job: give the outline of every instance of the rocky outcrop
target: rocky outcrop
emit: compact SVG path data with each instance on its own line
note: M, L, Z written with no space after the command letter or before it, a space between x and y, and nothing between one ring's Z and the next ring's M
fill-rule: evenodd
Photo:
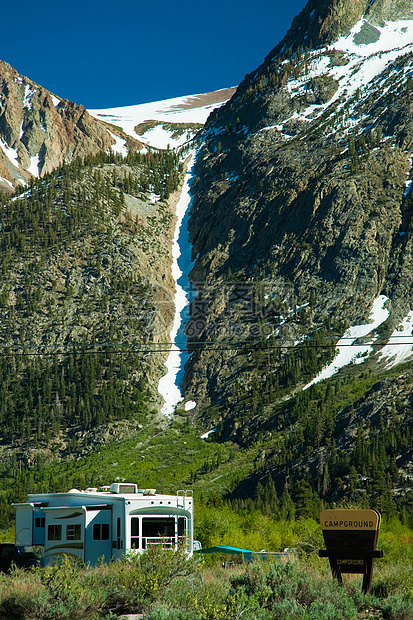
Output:
M71 161L78 156L84 157L91 154L95 154L102 150L108 152L116 142L115 136L121 136L121 132L115 128L110 129L103 123L93 118L83 106L57 97L31 80L21 75L8 64L0 61L0 178L0 190L11 191L13 185L26 182L31 176L40 176L52 170L63 163ZM127 138L131 150L140 147L140 142Z
M394 21L411 18L412 10L411 3L407 0L375 0L369 3L369 6L366 12L366 18L372 24L378 26L383 26L386 21Z

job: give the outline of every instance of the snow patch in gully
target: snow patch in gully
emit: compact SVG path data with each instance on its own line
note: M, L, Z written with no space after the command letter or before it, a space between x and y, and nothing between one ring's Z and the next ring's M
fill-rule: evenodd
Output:
M373 340L359 345L354 344L357 339L367 336L372 332L387 319L389 315L389 311L385 308L385 304L388 300L387 296L382 295L375 299L369 318L371 323L354 326L349 328L338 342L336 348L336 352L334 360L327 366L310 382L302 389L304 390L317 383L334 375L343 367L351 363L359 364L365 361L366 357L374 350L372 348Z
M192 198L190 189L193 179L193 167L195 159L194 154L189 162L181 195L177 205L176 215L178 219L175 230L172 252L172 274L176 284L176 289L174 301L175 305L175 317L170 336L171 347L169 355L165 365L168 372L159 380L158 391L166 402L160 412L166 416L172 415L176 406L182 399L180 386L183 376L185 363L190 358L186 350L187 346L187 338L184 330L188 317L189 306L194 295L188 276L193 266L191 259L191 253L192 247L189 242L187 226ZM194 401L190 401L185 408L186 412L197 405Z

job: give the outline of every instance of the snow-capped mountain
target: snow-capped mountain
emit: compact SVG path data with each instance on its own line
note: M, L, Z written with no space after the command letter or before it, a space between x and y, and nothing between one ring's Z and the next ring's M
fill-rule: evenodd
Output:
M16 185L25 185L33 176L37 177L49 172L58 166L79 156L83 157L103 150L108 151L115 142L103 124L98 122L90 116L83 106L62 99L54 95L28 78L21 75L6 63L0 61L0 190L11 192ZM139 145L136 141L135 148Z
M274 479L279 493L288 492L296 503L350 500L403 505L405 490L413 487L412 449L413 253L413 13L410 0L310 0L285 37L237 88L135 106L91 111L57 98L4 65L0 118L0 175L5 189L39 175L34 192L6 202L1 226L6 272L0 291L3 332L9 346L59 343L84 338L121 347L133 338L145 347L137 365L139 373L122 365L116 387L117 416L130 404L132 417L145 410L147 398L165 414L155 389L160 385L166 404L173 408L181 398L159 382L172 339L184 350L186 363L174 364L174 383L183 374L181 411L219 440L254 449L254 462L249 464L249 474L233 491L234 498L253 494L256 485ZM52 372L59 398L46 405L58 417L65 408L76 421L75 402L84 407L84 420L106 420L106 397L95 404L95 395L106 388L106 378L85 398L67 399L64 362ZM102 152L86 166L75 163L48 187L41 175L75 156ZM193 300L184 338L174 323L173 302L181 301L189 291ZM191 284L174 295L179 251L184 243ZM180 148L197 134L193 178L184 177ZM16 432L27 432L35 422L29 406L15 403L26 419ZM25 394L11 382L21 380L12 376L8 396ZM189 240L177 234L176 219L189 234ZM189 222L182 216L190 204ZM37 330L26 306L37 319ZM126 160L114 155L132 153Z

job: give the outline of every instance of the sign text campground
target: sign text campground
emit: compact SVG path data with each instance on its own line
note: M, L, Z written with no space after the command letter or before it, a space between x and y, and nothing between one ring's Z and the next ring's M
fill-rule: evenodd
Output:
M320 513L320 523L323 530L371 530L375 531L378 529L380 517L379 514L372 510L326 510Z

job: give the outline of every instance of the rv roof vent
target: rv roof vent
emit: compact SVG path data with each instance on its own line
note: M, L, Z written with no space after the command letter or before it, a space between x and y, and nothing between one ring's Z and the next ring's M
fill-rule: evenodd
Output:
M126 493L132 493L134 494L138 493L138 489L136 484L130 483L112 483L110 486L110 492L113 493L119 494Z
M143 491L143 495L147 496L151 496L156 495L156 489L146 489Z
M79 489L73 488L69 490L68 493L78 493L81 491L77 490Z

